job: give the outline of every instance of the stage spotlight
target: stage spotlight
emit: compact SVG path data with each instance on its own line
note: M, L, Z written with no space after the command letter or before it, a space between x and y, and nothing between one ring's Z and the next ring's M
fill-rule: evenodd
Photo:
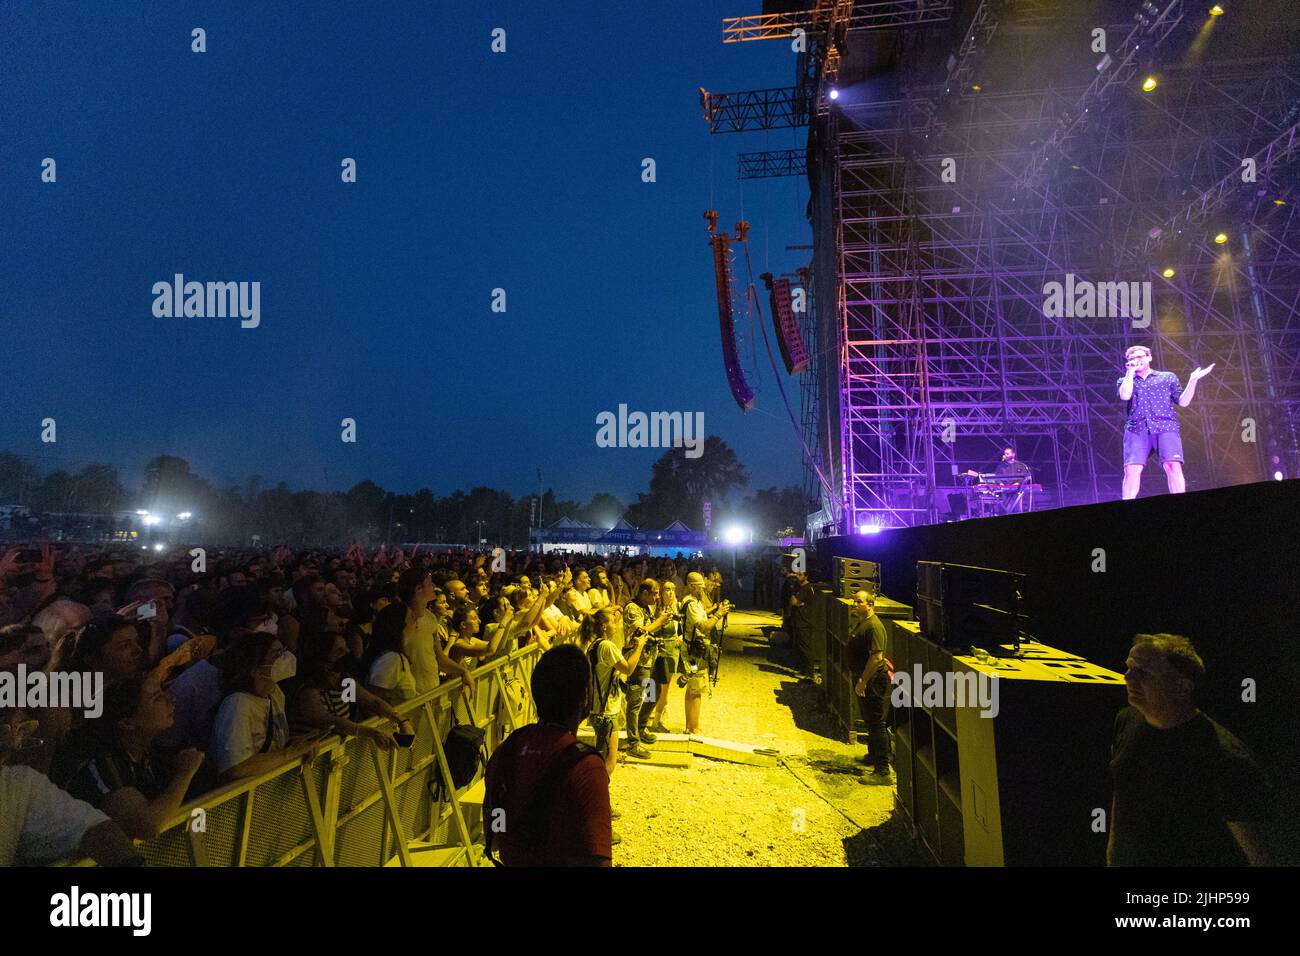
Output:
M1222 232L1218 232L1214 237L1214 242L1221 245L1228 241L1228 236Z
M1284 480L1284 475L1282 471L1278 470L1273 472L1273 476L1274 480L1279 481Z
M829 98L832 100L838 100L840 94L837 88L832 88L829 93Z
M978 84L973 84L971 88L972 90L977 92L981 90L981 86Z
M1286 202L1281 199L1275 199L1272 204L1279 206L1285 206Z
M1175 276L1176 272L1173 267L1166 267L1162 272L1163 277L1167 278L1171 278Z
M739 525L732 525L723 530L723 539L726 544L733 547L738 546L746 542L750 535L749 530Z
M160 543L154 544L154 549L156 552L160 552L164 550L164 545Z
M1223 7L1218 4L1214 4L1211 8L1209 12L1211 16L1220 16L1225 12Z
M143 516L142 523L148 526L157 525L161 519L158 516L147 514Z
M859 525L858 530L858 534L874 534L879 533L882 529L879 524L870 523Z
M1142 90L1145 92L1150 92L1157 88L1158 84L1157 78L1153 76L1149 76L1142 82Z

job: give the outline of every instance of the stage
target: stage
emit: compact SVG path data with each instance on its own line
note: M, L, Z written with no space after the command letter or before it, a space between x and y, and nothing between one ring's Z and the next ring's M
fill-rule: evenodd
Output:
M1240 737L1255 753L1275 783L1283 822L1300 818L1300 706L1300 620L1295 607L1300 594L1300 480L1264 482L1177 495L1167 495L822 539L816 547L817 579L831 580L831 556L863 558L881 563L882 593L895 600L915 606L917 560L937 561L1024 572L1024 606L1034 638L1121 672L1134 633L1174 632L1193 639L1208 669L1201 709ZM1293 822L1290 843L1300 845Z

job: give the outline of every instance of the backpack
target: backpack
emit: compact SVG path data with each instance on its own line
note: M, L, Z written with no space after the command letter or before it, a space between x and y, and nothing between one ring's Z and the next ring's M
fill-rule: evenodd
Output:
M552 758L526 806L520 811L517 807L510 823L512 837L531 849L542 849L548 840L551 814L560 787L575 767L587 756L600 756L598 751L581 741L575 741ZM505 813L509 797L508 780L514 775L521 747L516 739L522 736L517 732L502 745L501 765L492 789L485 793L483 816L486 856L496 867L505 865L492 853L497 832L495 828L495 810L500 809Z
M429 790L434 799L440 801L447 799L451 792L467 786L475 777L487 758L485 742L486 732L471 722L462 724L457 719L455 701L452 702L452 725L444 742L444 750L451 777L451 782L446 780L440 766L435 763L436 774L431 776ZM467 704L467 717L472 717Z

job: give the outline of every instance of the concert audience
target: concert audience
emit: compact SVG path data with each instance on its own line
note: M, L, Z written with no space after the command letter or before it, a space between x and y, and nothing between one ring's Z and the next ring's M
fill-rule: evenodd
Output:
M580 720L590 713L602 747L604 795L619 755L618 730L628 709L623 684L630 676L647 699L638 706L631 756L647 758L652 710L659 731L678 664L681 629L676 583L708 568L683 560L614 557L607 568L595 557L511 554L504 569L488 570L486 554L373 553L356 546L341 554L291 549L208 551L210 573L193 570L186 554L48 547L24 566L11 548L0 561L0 669L83 671L104 675L104 714L92 720L70 707L43 708L23 717L23 732L9 732L14 710L5 709L5 734L30 741L20 747L24 767L5 768L4 786L42 803L63 829L34 837L0 833L0 859L35 859L93 851L100 859L137 859L119 845L126 835L147 840L175 819L180 807L214 786L271 772L318 752L324 735L355 736L386 750L416 730L393 709L436 687L442 678L461 677L472 695L475 667L531 645L580 660L585 684L568 695ZM562 688L549 712L568 719ZM608 842L578 857L608 860ZM636 628L650 626L655 654ZM646 578L652 570L664 580L663 590Z

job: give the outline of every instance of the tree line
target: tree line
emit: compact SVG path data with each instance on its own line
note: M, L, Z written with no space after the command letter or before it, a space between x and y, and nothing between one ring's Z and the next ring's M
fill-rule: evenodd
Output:
M157 455L146 466L139 487L128 488L112 465L94 463L78 468L43 471L25 457L0 452L0 505L19 505L39 514L98 514L145 509L169 522L180 512L192 514L187 536L226 545L281 544L332 546L355 540L368 544L421 541L433 544L474 544L481 536L491 547L526 548L529 528L537 524L539 503L542 523L548 525L565 516L607 529L621 517L637 528L658 529L678 520L693 530L703 530L705 502L711 503L714 530L733 520L743 522L760 539L803 533L805 516L813 509L798 488L765 488L742 498L738 494L749 482L749 474L723 439L709 435L700 458L688 459L678 450L666 451L652 466L649 488L628 504L609 493L599 492L586 502L558 498L554 489L517 498L500 489L477 487L440 496L425 487L411 493L387 489L367 479L344 491L325 492L290 488L285 481L270 485L256 475L239 484L220 486L193 472L184 457Z

